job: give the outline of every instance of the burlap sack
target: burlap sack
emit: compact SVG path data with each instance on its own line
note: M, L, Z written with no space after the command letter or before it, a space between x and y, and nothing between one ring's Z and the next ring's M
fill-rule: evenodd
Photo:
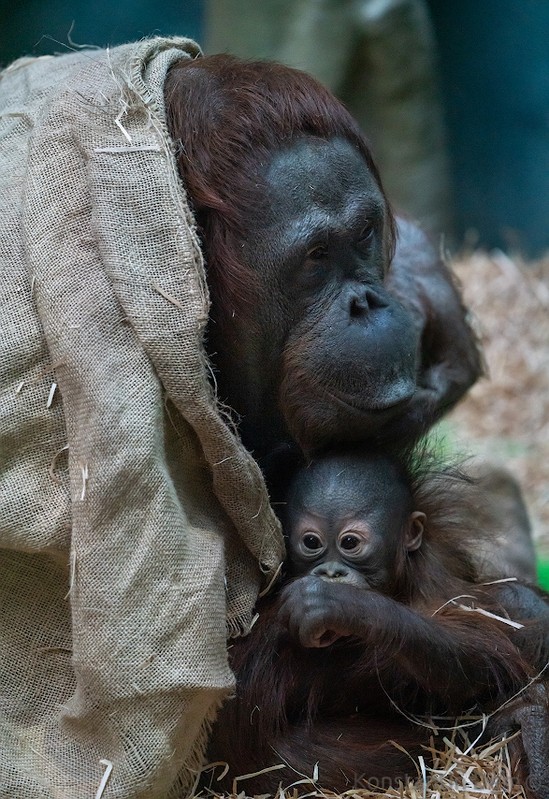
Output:
M219 412L210 386L203 337L209 304L202 259L165 124L162 89L167 68L174 60L198 54L196 45L188 40L155 39L113 49L17 61L1 75L0 159L1 266L0 345L0 797L167 797L189 790L202 755L207 724L234 683L226 659L226 630L235 635L247 628L258 588L270 579L282 556L282 541L259 470Z

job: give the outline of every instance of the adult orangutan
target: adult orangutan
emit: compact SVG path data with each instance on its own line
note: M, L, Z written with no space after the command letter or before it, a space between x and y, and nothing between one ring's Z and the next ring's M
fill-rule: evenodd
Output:
M414 437L457 401L480 373L479 355L451 277L416 227L403 219L395 223L365 139L343 105L309 75L273 63L241 61L225 54L178 62L168 73L165 90L170 131L178 150L178 165L194 211L206 259L212 306L208 343L220 396L238 417L243 441L261 462L282 442L293 439L306 451L328 442L370 437Z
M549 601L545 594L521 582L482 581L463 544L480 533L470 527L471 512L483 497L476 485L450 470L430 473L420 461L412 470L407 460L378 453L349 453L327 456L300 470L292 483L282 512L289 553L284 585L275 597L260 601L257 621L248 637L234 642L229 655L237 677L236 697L222 709L210 746L210 760L227 763L230 771L222 785L229 790L234 777L257 774L240 786L252 794L275 793L280 782L286 786L308 776L322 788L337 792L416 777L415 755L428 756L424 748L433 732L427 717L435 715L441 728L451 726L454 717L464 714L493 716L487 733L522 730L511 747L529 798L544 799L549 795L549 702L543 678L532 684L549 662Z
M243 62L228 56L212 56L173 65L164 87L170 131L177 147L179 168L194 211L206 261L212 304L208 343L220 397L233 410L243 440L269 474L277 474L280 445L292 440L308 454L332 444L374 437L386 447L395 439L413 439L459 399L480 372L479 356L451 277L416 227L405 220L394 221L366 141L343 106L310 76L276 64ZM282 776L291 781L293 768L310 772L318 759L324 786L345 789L361 776L375 777L374 762L364 758L365 747L378 745L393 737L418 752L425 737L395 714L379 686L374 692L375 725L353 713L377 684L378 668L386 675L388 689L411 710L435 709L466 710L464 703L495 701L524 683L531 670L502 624L451 609L429 623L418 615L420 606L441 604L465 585L472 590L474 570L465 552L475 512L469 508L469 519L450 540L439 525L419 550L412 568L395 567L386 553L402 548L408 529L389 514L391 540L364 570L377 571L380 582L376 592L308 576L289 584L273 603L261 604L260 619L250 638L231 647L232 662L244 694L222 712L212 747L212 757L229 760L235 775L288 758L289 770L256 779L253 790L273 790ZM321 618L337 610L339 625L357 640L318 651L312 646L333 628L301 637L300 622L310 618L310 588ZM383 746L382 775L402 774L403 757L395 748ZM344 743L335 756L330 748L343 728ZM392 672L387 663L407 645L411 656L401 654ZM490 605L499 607L499 592L486 590ZM397 491L398 500L408 513L409 498ZM367 625L370 603L379 625ZM405 594L413 611L396 604ZM338 761L341 748L349 753L349 760ZM440 659L431 667L432 649ZM481 657L481 675L474 676Z
M275 575L283 554L282 539L261 474L249 451L264 459L287 439L309 449L331 439L417 431L456 399L478 372L478 358L458 299L445 272L430 262L414 263L408 244L389 271L394 226L364 141L340 105L304 75L264 64L249 67L226 58L200 60L197 46L187 40L158 38L101 51L79 51L60 58L24 58L1 73L0 168L2 334L0 338L0 604L2 608L0 675L0 785L9 796L70 796L104 790L120 797L166 796L192 781L212 716L234 685L227 658L226 635L248 631L258 591ZM183 191L187 190L197 216L213 303L207 354L202 343L210 309L201 252ZM211 355L220 398L239 416L245 447L229 426L209 383ZM110 758L101 786L101 757ZM176 146L183 179L177 177Z

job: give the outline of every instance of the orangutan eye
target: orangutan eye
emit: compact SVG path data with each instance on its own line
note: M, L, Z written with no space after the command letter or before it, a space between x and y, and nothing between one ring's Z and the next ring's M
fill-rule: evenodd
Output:
M324 245L318 245L308 250L306 254L306 260L315 261L325 260L328 256L328 248Z
M319 244L308 250L302 262L300 269L300 280L307 286L314 286L324 281L329 273L330 267L330 261L327 248L324 244Z
M305 549L311 551L317 551L323 548L323 543L321 539L317 534L313 533L308 533L303 536L302 542Z
M361 547L362 543L362 539L358 536L354 534L345 534L340 540L340 548L346 552L350 552L357 551Z
M367 222L364 226L360 232L357 240L359 244L364 245L369 244L374 234L375 230L374 226L372 222Z

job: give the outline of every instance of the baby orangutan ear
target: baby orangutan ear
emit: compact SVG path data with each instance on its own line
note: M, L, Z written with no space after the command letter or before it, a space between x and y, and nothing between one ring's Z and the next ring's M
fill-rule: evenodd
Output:
M425 513L418 511L414 511L409 517L407 529L405 533L405 546L407 551L415 551L421 546L424 529L424 525L426 521L426 517Z

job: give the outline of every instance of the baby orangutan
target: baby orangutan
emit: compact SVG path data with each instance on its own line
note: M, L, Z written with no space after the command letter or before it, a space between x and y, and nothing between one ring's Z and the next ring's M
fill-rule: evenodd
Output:
M545 685L537 676L549 661L549 605L543 592L517 581L482 583L470 557L470 542L483 534L469 529L465 520L481 516L482 499L473 483L451 469L431 472L425 458L411 459L350 452L325 457L298 471L289 489L282 517L288 542L287 571L280 591L258 604L258 619L248 637L234 641L229 657L237 678L237 696L223 707L214 730L209 751L210 761L226 761L231 769L222 786L230 789L233 778L271 768L239 785L248 793L274 793L280 782L285 786L314 775L317 786L340 793L353 787L384 786L418 776L412 759L425 752L432 730L418 719L432 716L453 718L465 713L490 714L490 734L522 729L522 736L514 739L512 753L529 798L549 798L549 719Z

